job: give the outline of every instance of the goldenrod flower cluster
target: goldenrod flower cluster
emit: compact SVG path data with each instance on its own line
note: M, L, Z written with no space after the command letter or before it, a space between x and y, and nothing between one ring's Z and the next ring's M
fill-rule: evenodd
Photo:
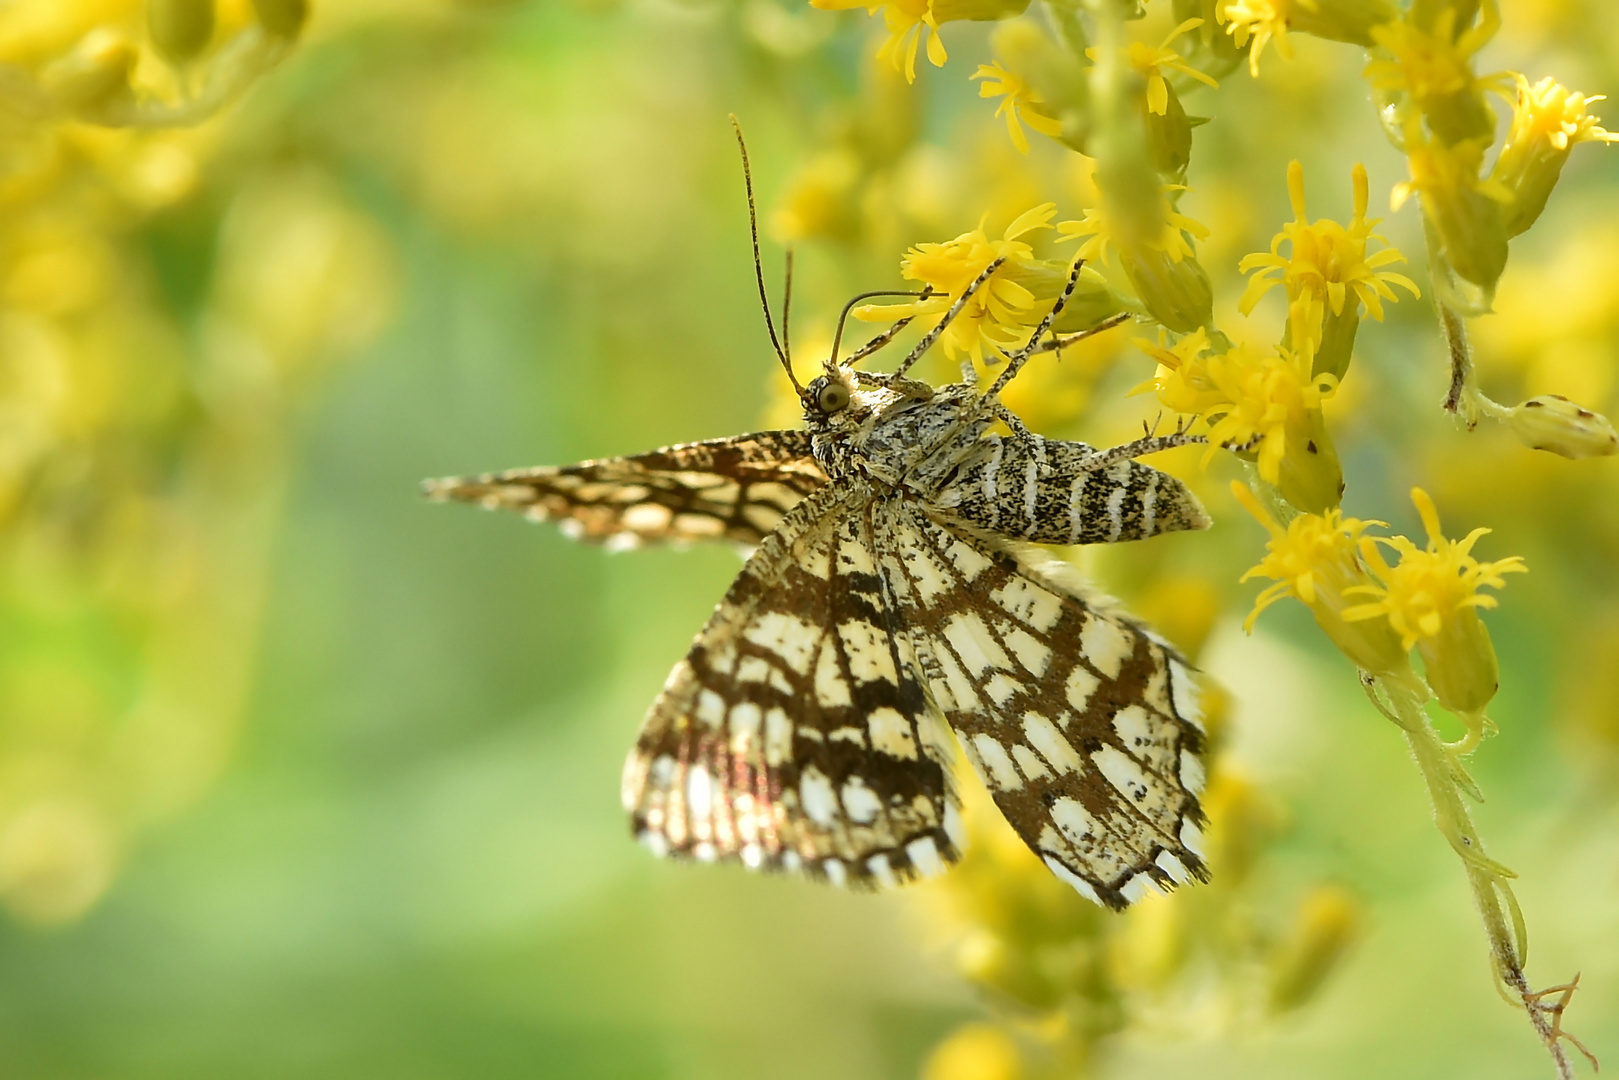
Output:
M152 285L162 274L151 225L190 213L220 151L218 130L203 126L256 83L295 46L309 12L304 0L260 0L217 8L211 0L55 0L0 7L0 110L5 111L5 176L0 182L0 557L0 617L35 651L15 650L0 663L0 714L41 735L0 744L0 905L29 923L60 924L85 915L110 887L144 831L194 802L225 767L245 699L271 551L266 534L285 475L285 412L323 365L376 332L386 303L390 261L376 228L326 183L265 169L258 183L217 188L230 205L232 226L213 239L212 272L194 283L193 312L180 312ZM106 670L119 670L119 688L108 688Z
M1521 558L1481 562L1471 552L1487 528L1458 541L1444 537L1433 502L1420 486L1411 491L1426 540L1376 534L1382 523L1348 516L1343 502L1357 494L1340 460L1327 408L1365 406L1356 359L1362 321L1382 322L1393 304L1425 298L1438 307L1431 352L1449 357L1447 408L1468 423L1496 419L1526 445L1571 458L1615 454L1619 437L1601 413L1554 393L1540 393L1510 409L1480 391L1467 322L1487 313L1508 260L1509 242L1538 221L1574 147L1616 140L1588 110L1600 100L1518 72L1480 72L1476 60L1502 27L1496 0L1190 0L1173 4L1169 32L1137 36L1129 28L1130 5L1051 4L1047 29L983 3L971 17L1008 19L990 38L994 56L972 75L1006 127L1013 149L1031 172L1038 151L1084 162L1080 213L1064 220L1050 202L1020 215L997 242L981 228L945 243L914 245L901 272L931 290L917 303L863 308L862 318L936 321L995 257L1006 261L945 340L947 351L988 363L1021 346L1049 308L1065 264L1041 255L1040 242L1076 240L1085 275L1075 330L1125 311L1158 328L1155 337L1135 339L1156 370L1137 386L1206 436L1205 466L1227 451L1251 464L1251 481L1235 493L1271 534L1266 557L1243 578L1271 579L1249 618L1284 596L1307 605L1328 640L1355 664L1376 707L1401 725L1428 785L1441 829L1463 859L1491 940L1498 975L1542 1026L1522 973L1522 926L1502 867L1485 857L1460 796L1478 793L1461 762L1491 727L1483 712L1496 693L1501 667L1481 615ZM1305 36L1365 49L1359 75L1375 100L1365 124L1382 131L1404 157L1409 177L1389 190L1390 206L1420 208L1428 282L1403 272L1408 256L1380 236L1367 169L1350 169L1350 213L1337 219L1308 215L1303 164L1293 160L1284 179L1292 213L1265 249L1233 260L1249 282L1233 306L1247 326L1227 325L1204 259L1219 233L1185 211L1196 126L1181 96L1219 91L1243 62L1256 80L1295 57ZM938 30L944 5L870 4L889 20L884 58ZM1468 736L1442 745L1421 708L1431 700L1461 719ZM1334 901L1322 900L1312 924L1332 925ZM1276 994L1285 999L1300 982L1280 977ZM1496 101L1511 108L1510 124L1496 124ZM1269 322L1274 296L1285 318ZM1536 1026L1555 1055L1560 1044Z

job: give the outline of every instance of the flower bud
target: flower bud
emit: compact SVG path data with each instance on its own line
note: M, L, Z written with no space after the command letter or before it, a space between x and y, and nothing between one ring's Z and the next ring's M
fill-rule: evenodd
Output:
M1141 116L1147 138L1147 152L1154 166L1160 174L1173 178L1183 177L1189 163L1192 143L1192 120L1186 113L1173 84L1166 80L1163 85L1167 95L1164 111L1160 114L1151 110L1144 95L1140 99L1142 111Z
M49 65L41 74L42 88L60 107L78 114L91 114L129 96L131 72L137 60L137 49L122 35L109 29L102 28L90 32L71 53Z
M213 36L215 25L215 14L213 0L148 0L147 11L148 29L153 45L165 59L174 64L184 64L194 59L207 47Z
M1126 309L1125 301L1110 288L1104 276L1088 264L1082 267L1074 289L1053 327L1058 333L1069 334L1088 330ZM1070 263L1030 260L1006 263L999 277L1027 288L1040 305L1040 314L1047 312L1065 287L1071 271Z
M1423 660L1427 682L1441 706L1456 714L1474 714L1480 712L1494 696L1499 684L1498 664L1489 633L1473 607L1461 607L1443 622L1437 635L1420 637L1415 647Z
M1330 374L1341 381L1351 361L1361 315L1356 304L1346 303L1342 312L1333 312L1329 306L1324 310L1321 337L1312 362L1312 375ZM1292 341L1290 324L1284 337Z
M1338 886L1322 885L1311 891L1300 905L1292 927L1272 958L1270 986L1270 1006L1274 1012L1284 1012L1306 1004L1337 966L1362 929L1361 906L1352 895Z
M1510 410L1507 419L1508 426L1522 443L1531 448L1548 451L1572 459L1613 455L1619 451L1619 435L1607 418L1558 395L1542 395L1530 399Z
M1286 452L1281 456L1277 486L1290 504L1308 513L1322 514L1340 504L1345 485L1340 463L1320 409L1307 409L1297 429L1290 423L1286 435Z
M270 35L290 39L298 35L307 19L309 11L308 0L252 0L252 4L259 23Z
M1208 276L1194 255L1175 259L1173 252L1145 246L1127 248L1120 244L1120 262L1128 279L1150 315L1165 327L1178 333L1189 333L1212 322L1212 288Z

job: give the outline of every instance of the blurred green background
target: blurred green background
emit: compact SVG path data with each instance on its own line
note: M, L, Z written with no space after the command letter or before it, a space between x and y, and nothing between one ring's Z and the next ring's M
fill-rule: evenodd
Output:
M986 1007L951 965L950 924L926 895L853 896L790 880L656 862L629 841L618 803L618 772L644 709L739 565L725 549L606 555L519 520L422 502L420 478L631 452L761 427L783 388L760 327L729 111L745 122L768 227L801 237L797 336L805 356L848 293L893 285L900 251L1052 199L1078 217L1086 180L1046 146L1022 160L965 76L987 53L987 28L950 24L951 65L906 88L872 72L868 21L775 0L606 3L317 0L302 42L236 105L201 128L133 133L5 113L0 260L0 503L5 563L0 613L0 1075L19 1078L464 1077L915 1077L933 1046ZM1162 624L1195 623L1202 666L1230 692L1229 766L1263 792L1256 867L1230 905L1259 939L1280 939L1302 894L1325 881L1356 899L1357 940L1301 1009L1258 1017L1241 987L1267 962L1243 940L1165 985L1119 989L1129 1021L1089 1066L1100 1075L1500 1077L1550 1073L1525 1024L1491 993L1479 926L1396 732L1372 711L1302 611L1283 605L1241 635L1261 534L1223 494L1224 463L1198 482L1218 520L1211 533L1087 557L1094 574ZM1489 620L1503 664L1498 735L1475 758L1491 852L1518 871L1540 982L1584 976L1567 1025L1605 1060L1619 1055L1619 478L1612 461L1569 462L1521 449L1499 430L1464 434L1439 413L1444 355L1425 302L1406 302L1363 330L1356 375L1335 407L1352 513L1417 528L1404 492L1415 482L1433 491L1451 536L1490 524L1479 555L1529 560ZM1295 36L1298 57L1204 94L1188 211L1215 231L1204 248L1221 318L1235 325L1236 264L1286 219L1285 164L1303 159L1314 213L1347 217L1349 165L1366 161L1377 213L1404 166L1378 132L1353 49ZM1516 244L1496 315L1475 330L1492 394L1561 392L1612 414L1619 311L1619 158L1597 146L1578 153L1545 221ZM1619 85L1619 40L1603 0L1507 3L1508 30L1486 60L1597 92ZM1120 336L1034 378L1050 407L1024 410L1048 434L1125 438L1150 407L1124 395L1151 367ZM139 3L21 0L0 9L0 61L39 72L98 25L144 34ZM1422 249L1410 210L1384 228L1408 254ZM220 41L250 22L246 3L225 3ZM164 68L144 53L136 73L163 89ZM848 180L835 155L863 155ZM1274 336L1280 305L1255 318Z

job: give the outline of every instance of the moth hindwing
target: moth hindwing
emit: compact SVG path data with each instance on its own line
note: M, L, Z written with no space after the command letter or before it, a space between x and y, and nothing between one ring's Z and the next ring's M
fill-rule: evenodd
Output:
M654 703L624 769L622 795L637 837L657 854L800 872L850 886L884 886L943 871L965 844L951 766L960 751L1012 826L1052 871L1091 900L1120 909L1150 889L1207 877L1200 850L1204 740L1189 668L1172 648L1132 620L1091 599L1071 573L1031 545L1126 541L1209 524L1198 501L1179 481L1133 458L1191 440L1179 432L1106 451L1031 435L995 396L1034 350L1009 356L1006 369L987 394L968 382L940 387L827 362L825 374L800 390L806 430L764 432L576 465L432 482L428 493L558 521L571 535L620 547L661 540L727 539L756 548ZM1012 426L1011 438L990 431L996 419Z

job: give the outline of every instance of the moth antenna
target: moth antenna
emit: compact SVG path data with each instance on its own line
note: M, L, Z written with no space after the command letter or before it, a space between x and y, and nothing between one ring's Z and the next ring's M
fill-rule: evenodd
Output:
M794 251L789 247L785 253L785 265L783 306L781 315L782 323L781 330L782 358L791 374L790 316L794 266Z
M905 296L922 298L931 294L931 286L921 291L884 290L864 292L850 299L845 305L838 319L831 353L827 363L827 373L835 372L842 338L846 322L855 305L864 300L879 297L892 297ZM910 322L910 317L899 321L877 340L877 344L869 343L850 358L850 364L885 344L901 329Z
M772 346L790 381L800 396L804 394L804 387L798 381L776 331L770 308L764 279L757 221L756 204L747 149L738 118L732 113L729 118L736 136L742 161L749 214L753 258L760 301Z

